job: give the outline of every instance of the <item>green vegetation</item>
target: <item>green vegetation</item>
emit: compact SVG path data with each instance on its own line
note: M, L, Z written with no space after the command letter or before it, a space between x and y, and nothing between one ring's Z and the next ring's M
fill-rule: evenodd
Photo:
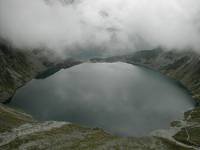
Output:
M0 105L0 134L1 132L5 132L12 131L10 130L21 125L25 123L31 123L36 122L30 117L32 116L29 116L18 111L7 107L2 105Z
M199 147L200 145L200 127L188 126L190 127L185 127L181 129L181 131L177 133L177 134L173 137L177 140L189 145L193 145Z
M184 113L185 120L189 122L195 122L200 124L200 107L197 107L194 109Z
M31 134L18 137L9 143L1 147L3 150L10 150L21 149L25 148L32 150L43 150L47 149L58 150L65 150L69 149L76 150L93 150L97 149L102 150L118 150L122 149L129 150L161 150L159 149L166 150L192 150L191 148L187 148L180 146L173 142L163 139L155 138L151 137L133 138L124 138L111 135L107 133L100 129L95 128L95 129L88 128L73 124L68 124L70 125L65 125L59 128L55 128L48 131L40 132L36 132Z
M185 121L190 122L188 123L192 123L191 125L186 127L182 128L180 132L179 132L173 137L177 140L182 142L186 144L198 146L199 148L200 144L200 107L198 107L194 109L185 113Z

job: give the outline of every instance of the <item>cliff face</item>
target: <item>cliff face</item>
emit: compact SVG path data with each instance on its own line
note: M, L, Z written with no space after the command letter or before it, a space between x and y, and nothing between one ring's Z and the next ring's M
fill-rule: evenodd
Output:
M0 40L0 102L9 102L13 95L17 89L25 84L29 81L34 78L45 78L58 71L63 68L68 68L81 63L81 61L77 61L72 59L62 60L56 58L52 52L45 50L38 50L40 49L29 51L31 50L22 50L11 47L7 42Z
M17 88L21 87L23 85L28 81L32 79L37 73L45 69L45 66L38 60L29 52L22 51L11 47L9 45L4 42L0 42L0 102L4 102L10 99L15 92Z

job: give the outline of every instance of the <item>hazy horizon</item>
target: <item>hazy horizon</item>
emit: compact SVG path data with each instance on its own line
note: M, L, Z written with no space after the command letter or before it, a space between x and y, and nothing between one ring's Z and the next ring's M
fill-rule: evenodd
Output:
M111 55L127 53L142 49L149 49L161 46L167 49L193 49L199 52L200 46L200 1L196 0L94 0L12 0L0 0L0 36L9 40L17 47L33 48L44 47L52 50L60 55L73 55L82 53L107 55Z

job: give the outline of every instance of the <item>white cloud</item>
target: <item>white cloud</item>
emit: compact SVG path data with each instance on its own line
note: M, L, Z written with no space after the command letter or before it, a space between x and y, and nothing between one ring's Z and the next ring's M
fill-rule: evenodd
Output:
M0 0L0 35L11 40L14 44L18 46L37 47L41 45L45 46L60 52L64 50L71 51L76 51L91 48L101 50L108 53L116 53L125 52L148 47L164 46L168 48L178 48L182 49L191 47L197 50L200 49L200 0L73 0L44 0Z

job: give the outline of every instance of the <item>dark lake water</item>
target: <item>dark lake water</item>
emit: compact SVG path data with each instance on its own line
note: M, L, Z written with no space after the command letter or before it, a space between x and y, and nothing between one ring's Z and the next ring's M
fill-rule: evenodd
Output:
M117 62L119 63L85 63L59 72L43 80L33 80L25 86L18 90L10 105L17 107L32 115L37 119L42 120L58 120L72 122L91 127L97 127L102 128L112 133L129 136L137 136L146 135L156 129L168 128L171 121L178 119L182 116L184 111L188 110L194 106L191 96L175 82L169 79L164 77L160 74L151 70L124 63Z

